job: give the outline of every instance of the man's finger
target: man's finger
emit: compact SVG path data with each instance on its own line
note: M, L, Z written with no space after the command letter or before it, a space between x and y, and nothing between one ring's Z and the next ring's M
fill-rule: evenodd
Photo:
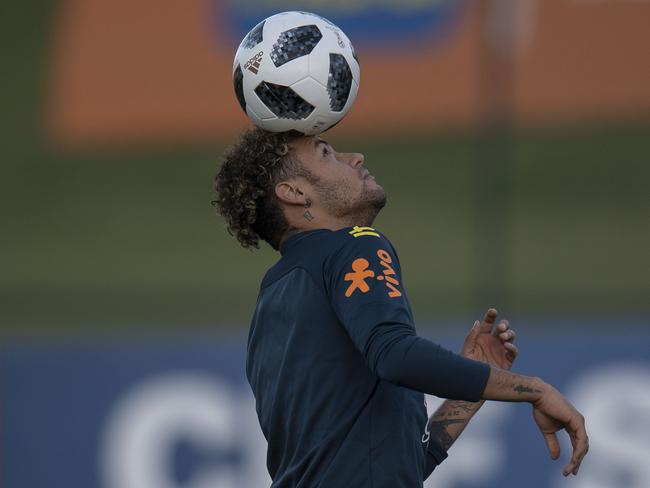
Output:
M516 333L513 329L509 329L503 332L500 332L498 336L501 341L506 342L513 342L516 337Z
M518 355L518 349L515 345L510 342L506 342L505 341L504 346L507 351L506 354L507 358L511 361L514 361Z
M585 456L589 450L589 438L587 437L587 433L584 429L584 425L580 425L576 431L572 431L570 426L567 426L567 431L571 440L571 444L573 447L573 453L571 456L571 460L564 468L563 473L565 477L572 473L576 475Z
M573 475L577 475L580 468L582 462L589 450L589 443L587 438L587 443L585 452L579 460L578 464L573 471Z
M563 474L565 477L572 473L577 465L576 452L576 440L575 436L573 432L571 432L570 427L567 426L566 429L569 436L572 447L572 456L570 461L564 466L563 470Z
M493 334L495 337L498 336L503 333L507 333L510 329L509 322L505 319L500 321L494 329Z
M468 334L466 337L465 341L475 341L480 333L480 321L476 320L473 325Z
M492 332L492 328L496 320L498 312L495 308L490 308L486 313L483 319L481 326L481 332L488 333Z
M585 430L583 421L579 422L575 420L571 425L567 426L567 432L569 433L571 441L573 447L573 451L570 463L564 467L564 475L567 476L572 473L576 475L580 467L582 461L588 450L588 437Z
M560 452L560 447L555 433L544 434L544 439L546 443L551 459L555 460L559 458Z

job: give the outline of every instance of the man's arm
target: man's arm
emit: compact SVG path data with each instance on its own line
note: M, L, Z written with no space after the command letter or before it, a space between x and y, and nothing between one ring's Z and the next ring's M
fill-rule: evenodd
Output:
M429 419L428 428L431 439L435 440L446 452L462 433L471 419L483 405L485 401L473 402L450 400L445 400ZM532 403L541 396L541 386L535 384L536 379L514 374L510 376L504 375L505 371L492 368L490 377L484 398L505 401L521 402L527 401Z
M451 400L445 400L429 419L428 428L430 439L435 442L443 449L447 451L464 430L470 420L481 407L485 401L475 402L471 402Z
M372 371L380 378L401 386L446 398L474 402L482 400L492 400L514 402L527 402L532 404L534 419L543 435L552 459L558 459L560 450L556 432L566 430L573 445L573 454L569 463L564 466L563 475L576 474L588 449L588 440L583 417L568 400L555 389L540 379L516 374L454 354L426 340L408 333L405 327L402 335L399 323L390 327L382 325L373 330L377 334L370 338L368 347L364 348L364 354Z
M554 388L540 379L516 374L491 366L490 376L482 399L515 402L527 402L532 404L534 419L543 436L552 459L556 460L560 454L560 448L556 433L561 430L566 430L573 447L571 459L563 468L564 477L570 474L577 475L582 461L589 449L589 443L584 418L567 399ZM471 408L469 402L460 402L455 405L450 401L446 401L434 415L429 425L431 437L436 439L441 446L450 446L462 431L478 408ZM458 409L459 404L468 407Z
M566 398L550 385L538 378L515 374L498 366L509 368L517 353L516 348L506 340L503 344L504 348L494 347L495 341L487 333L491 328L490 322L496 318L496 310L490 309L487 314L481 327L476 323L466 340L461 354L488 361L491 365L488 379L481 399L514 402L527 402L532 404L534 419L543 436L552 459L557 459L560 454L560 447L556 435L558 431L565 430L569 436L573 449L570 462L564 466L563 472L565 476L578 473L581 463L589 448L589 444L584 418ZM433 417L435 430L439 431L440 444L453 442L460 434L477 409L463 402L467 409L451 408L451 402L446 402ZM499 332L500 323L496 331L502 341L506 336Z
M516 374L492 367L487 385L483 394L483 399L491 400L532 403L533 409L533 417L543 436L552 459L557 459L560 454L560 448L556 433L561 430L565 430L569 436L573 449L572 456L570 462L564 466L563 473L565 477L571 474L577 475L580 465L589 448L589 443L585 425L585 419L567 399L552 386L544 382L540 379Z
M531 377L503 370L496 367L491 367L490 374L486 387L483 393L483 400L493 400L509 402L528 402L533 404L540 400L545 388L550 387L539 378Z
M498 312L494 309L488 309L481 324L477 320L466 338L460 354L465 357L477 360L504 369L510 369L518 354L518 350L513 344L516 334L509 326L508 322L504 320L493 328ZM450 400L445 400L429 419L428 428L430 436L440 447L447 451L464 430L470 420L483 405L485 401L473 402Z
M540 381L516 375L511 377L503 376L507 372L453 353L428 340L417 336L409 304L401 287L401 272L398 261L389 243L376 233L371 237L352 238L325 262L325 280L332 305L337 317L372 373L381 379L403 387L449 399L476 402L484 399L533 402L535 419L545 438L553 459L560 455L555 432L565 428L574 443L574 454L570 463L565 468L565 476L570 472L575 474L586 451L586 433L582 416L567 400L554 389Z
M434 394L443 398L476 402L480 400L489 376L489 365L461 357L428 340L417 336L409 303L402 287L401 268L390 243L376 231L358 237L342 234L343 244L327 258L323 265L326 290L335 314L356 348L363 356L370 371L382 380L420 392Z

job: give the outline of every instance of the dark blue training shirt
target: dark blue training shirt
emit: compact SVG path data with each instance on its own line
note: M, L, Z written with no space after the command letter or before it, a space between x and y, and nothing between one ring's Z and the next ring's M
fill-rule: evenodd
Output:
M418 487L448 454L428 436L426 409L423 392L446 398L473 401L480 400L489 375L488 365L462 358L425 339L417 337L411 310L403 285L398 257L390 242L376 230L368 227L354 227L336 231L318 230L299 233L289 238L282 247L282 257L267 273L263 279L249 335L246 370L256 401L256 409L262 430L268 442L267 466L275 488L411 488Z

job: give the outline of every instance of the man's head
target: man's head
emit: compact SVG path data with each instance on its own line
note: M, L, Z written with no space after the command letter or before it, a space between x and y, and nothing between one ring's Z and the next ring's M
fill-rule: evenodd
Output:
M272 133L256 128L245 132L238 143L229 150L215 181L217 195L216 206L227 222L228 229L244 247L258 247L259 239L266 240L276 251L290 232L322 228L334 230L352 225L370 225L386 201L385 193L363 165L363 155L355 153L338 153L326 142L317 136L304 136L292 133Z

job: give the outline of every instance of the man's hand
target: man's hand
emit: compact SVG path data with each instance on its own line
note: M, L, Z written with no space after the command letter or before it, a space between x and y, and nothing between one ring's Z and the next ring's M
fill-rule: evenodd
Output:
M553 387L538 378L525 376L492 367L489 379L483 394L483 399L490 400L520 402L530 402L533 407L533 417L543 436L552 459L558 459L561 450L555 433L561 430L565 430L569 436L573 447L573 451L570 462L564 466L563 473L567 477L570 473L577 474L581 463L588 450L588 437L586 431L584 418L570 402Z
M485 315L482 323L476 321L466 338L460 354L465 357L487 363L501 369L510 369L519 352L513 343L516 333L510 329L507 321L501 321L493 330L493 326L497 316L496 310L490 308ZM446 400L429 419L428 428L428 433L443 449L448 450L453 443L460 435L470 420L481 407L485 401L473 402Z
M540 382L533 385L514 384L510 385L517 394L528 392L538 395L537 399L533 401L533 417L543 436L552 459L557 460L560 455L560 448L556 434L559 430L566 430L574 447L570 462L564 466L563 473L565 477L571 474L577 475L581 463L589 448L584 418L566 398L550 385ZM504 320L494 327L498 312L494 309L488 309L482 322L476 321L466 338L461 352L462 356L487 363L503 370L510 370L519 350L513 344L516 334L509 326L508 322Z
M566 430L572 443L573 451L570 462L564 466L563 475L567 476L570 474L577 475L581 463L589 448L589 443L586 431L584 418L566 398L550 385L545 385L542 396L533 405L533 416L543 436L548 448L551 458L555 461L560 455L560 447L555 433L561 430Z
M494 327L497 316L497 311L491 308L486 312L482 323L477 320L467 336L464 343L460 354L465 357L479 361L484 362L502 369L509 370L517 356L518 352L517 348L513 343L516 336L515 331L510 329L508 321L504 320L500 321L498 325Z

